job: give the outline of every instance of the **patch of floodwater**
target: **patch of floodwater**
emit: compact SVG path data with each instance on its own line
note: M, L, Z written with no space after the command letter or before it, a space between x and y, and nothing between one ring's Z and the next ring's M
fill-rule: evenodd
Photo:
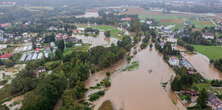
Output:
M205 56L199 53L195 54L189 54L183 53L182 55L193 65L196 70L197 68L198 73L199 71L200 73L204 78L209 79L222 79L222 73L218 70L212 65L211 65L209 60L208 57Z
M204 78L209 79L222 79L222 72L221 72L214 67L214 66L210 64L210 62L209 58L204 55L199 53L195 54L192 54L181 52L182 56L186 58L194 67ZM176 48L182 51L186 51L187 50L181 47L178 47Z
M110 37L112 38L106 38L104 34L104 32L100 32L98 36L96 37L89 36L79 35L75 35L74 37L78 38L76 39L81 39L83 43L91 44L91 47L99 46L103 46L108 47L112 45L110 44L117 44L118 40L119 39L114 38Z
M124 109L125 110L177 110L175 109L185 110L185 108L179 101L177 104L173 104L173 101L171 101L175 99L171 97L170 85L167 85L165 89L162 87L161 83L169 82L175 75L174 71L163 61L162 57L155 49L151 50L148 48L146 49L141 51L137 53L133 59L133 60L139 62L139 68L133 71L125 71L123 72L119 71L114 73L111 77L111 81L112 83L110 88L106 91L105 96L94 102L95 106L94 110L97 110L102 103L107 100L111 100L116 110ZM87 85L91 85L90 81ZM153 70L150 73L149 70Z

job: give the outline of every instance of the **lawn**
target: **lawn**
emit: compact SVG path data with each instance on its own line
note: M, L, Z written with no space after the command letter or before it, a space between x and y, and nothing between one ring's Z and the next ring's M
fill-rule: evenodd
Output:
M124 71L131 71L136 69L139 68L139 62L137 61L133 61L135 62L130 63L127 67L122 70Z
M193 88L199 89L197 90L200 91L204 89L208 90L212 89L211 88L210 84L206 83L202 83L200 84L195 84L194 83Z
M222 58L222 47L220 46L211 46L197 45L193 45L196 51L205 55L210 59L215 59L213 60L217 59Z
M65 56L70 54L75 51L80 52L85 52L89 50L90 46L91 45L87 44L82 46L77 46L70 48L66 48L64 51L63 55Z

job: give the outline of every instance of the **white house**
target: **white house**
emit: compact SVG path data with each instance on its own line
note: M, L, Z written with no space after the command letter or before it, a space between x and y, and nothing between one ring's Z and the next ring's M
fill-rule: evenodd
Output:
M214 34L210 33L205 33L201 36L203 36L203 38L208 39L214 39Z

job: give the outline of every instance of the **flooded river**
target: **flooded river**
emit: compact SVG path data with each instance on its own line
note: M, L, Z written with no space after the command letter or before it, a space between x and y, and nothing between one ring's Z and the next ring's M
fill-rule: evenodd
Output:
M126 71L124 72L118 71L113 74L111 78L112 79L112 83L111 87L107 90L105 96L99 99L98 101L94 102L95 106L94 110L98 110L98 108L103 102L107 100L111 100L114 106L115 110L185 110L185 109L179 101L176 105L176 100L174 100L176 95L172 95L172 94L169 88L169 83L165 89L161 86L161 83L164 83L170 81L175 75L175 74L171 68L164 62L161 55L155 50L146 49L139 52L138 53L133 59L133 61L138 61L140 66L137 70L131 71ZM101 72L99 72L92 76L88 82L87 80L86 86L88 87L96 85L96 83L98 79L102 79L104 78L100 78Z
M213 65L211 65L209 60L208 57L205 56L199 53L195 54L189 54L183 53L182 55L191 63L198 72L200 72L200 73L204 78L209 79L222 79L222 73L217 70Z
M216 69L213 65L211 65L209 60L207 56L206 58L206 56L199 53L195 54L190 54L182 52L181 51L182 56L184 56L194 67L204 78L209 79L220 79L221 81L222 77L222 73ZM183 51L186 50L180 47L178 47L179 50Z

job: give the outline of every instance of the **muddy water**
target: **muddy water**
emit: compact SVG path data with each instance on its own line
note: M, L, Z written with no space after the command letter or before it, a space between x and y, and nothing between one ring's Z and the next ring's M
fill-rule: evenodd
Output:
M170 90L169 92L169 85L164 89L161 85L161 83L167 82L174 77L175 74L171 68L164 62L162 58L157 51L148 49L147 49L140 51L133 59L134 61L138 61L140 65L138 69L133 71L117 72L115 72L112 76L112 85L107 91L104 97L101 98L97 101L93 103L97 106L95 106L95 110L97 110L100 105L106 100L111 100L116 110L179 110L185 110L185 109L179 101L177 105L173 104L173 99L177 99L175 97L171 97L172 95ZM92 85L96 85L94 81L92 81L87 83L88 87ZM97 78L100 77L99 75Z
M209 60L208 57L205 56L199 53L195 54L190 54L182 52L181 53L194 67L204 78L209 79L222 79L222 73L216 69L213 65L211 65ZM177 48L184 51L186 49L184 49L180 47Z
M200 71L200 73L204 78L209 79L222 79L222 73L217 70L212 64L211 66L209 59L205 56L201 54L197 53L198 54L188 54L184 53L182 54L194 67L195 68L196 68L199 73Z

